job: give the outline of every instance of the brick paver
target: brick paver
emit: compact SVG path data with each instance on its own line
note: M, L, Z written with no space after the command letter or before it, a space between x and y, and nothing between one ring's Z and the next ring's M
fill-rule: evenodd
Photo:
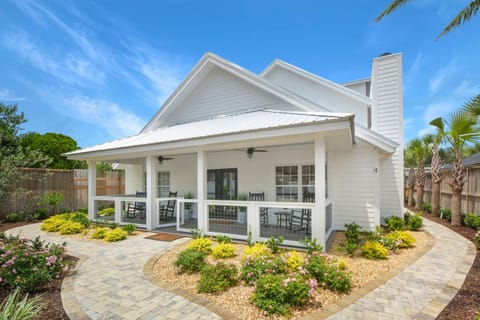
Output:
M94 242L83 240L78 240L47 233L40 230L40 224L32 224L10 230L9 233L16 233L28 238L33 238L39 235L48 242L57 243L67 242L67 253L81 258L73 275L65 279L62 290L62 300L65 309L72 320L83 319L188 319L194 320L221 319L220 317L208 309L189 300L157 286L145 278L143 270L146 263L153 256L177 244L184 242L185 238L169 242L149 240L143 238L153 234L146 233L115 243Z
M155 285L151 280L151 275L143 271L151 268L152 257L185 240L181 239L171 242L163 242L143 239L148 233L116 243L104 243L76 240L46 233L40 230L40 224L33 224L10 230L23 236L32 238L38 235L50 242L60 243L67 241L67 248L69 253L81 258L73 275L65 279L62 290L62 301L67 312L72 320L81 319L185 319L194 320L230 318L217 306L210 304L197 296ZM374 289L364 288L362 293L354 293L323 311L309 315L304 319L406 319L434 319L455 295L462 284L475 257L476 251L472 243L449 229L428 220L424 220L424 228L436 239L430 251L381 285Z

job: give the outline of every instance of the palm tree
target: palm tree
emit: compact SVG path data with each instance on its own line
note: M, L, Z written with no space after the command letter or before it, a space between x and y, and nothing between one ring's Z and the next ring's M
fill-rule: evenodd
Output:
M404 156L404 160L405 166L409 167L409 171L408 176L406 183L406 184L408 191L408 201L407 205L411 207L413 206L414 193L415 183L415 171L414 169L415 165L415 161L414 159L412 150L407 147L405 150Z
M478 142L480 139L480 128L477 123L477 119L471 113L467 112L465 109L452 113L446 120L440 117L431 121L430 124L436 127L450 145L455 156L453 164L451 180L449 183L452 189L452 203L451 207L452 211L452 226L461 226L461 195L465 181L462 162L462 152L466 144Z
M443 175L441 170L442 164L442 160L440 156L439 150L439 146L443 139L443 135L438 128L436 133L433 137L433 142L431 146L432 152L431 168L432 186L432 213L438 215L440 211L440 185L443 179Z
M417 168L415 185L416 189L415 205L415 209L419 210L422 209L424 189L426 181L425 164L429 156L430 150L429 146L433 140L433 135L426 135L421 138L412 139L409 144L410 149L412 150L415 161Z
M441 33L437 38L437 39L441 37L449 32L453 29L470 20L474 16L475 16L480 8L480 0L471 0L468 5L457 14L444 29ZM411 1L412 0L393 0L387 7L376 19L377 22L397 9Z

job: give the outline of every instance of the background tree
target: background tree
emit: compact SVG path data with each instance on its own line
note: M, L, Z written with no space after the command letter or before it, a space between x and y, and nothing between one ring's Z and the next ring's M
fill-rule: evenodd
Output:
M21 169L27 167L45 167L49 162L49 158L44 156L41 152L20 146L19 132L21 131L21 126L26 120L23 113L18 113L18 109L16 105L5 105L0 102L0 200L5 200L10 194L23 192L23 189L19 188L17 183L27 179L30 177L28 173Z
M411 207L413 206L414 195L415 181L415 160L413 154L413 150L409 148L410 144L409 142L404 152L404 161L405 167L409 167L409 171L406 184L408 191L408 201L407 205Z
M451 180L449 183L452 189L452 226L461 226L461 194L465 181L462 162L464 149L468 143L474 143L479 141L480 137L480 127L478 126L476 117L464 110L460 110L451 114L446 120L440 117L435 119L430 122L431 125L435 126L448 142L455 156L451 176Z
M416 199L415 209L422 209L424 189L426 181L425 164L427 160L431 157L430 145L433 140L433 135L426 135L421 138L413 139L410 142L410 147L412 150L416 165L417 169L416 174L415 184L416 190L416 194L415 201Z
M476 15L480 7L480 0L471 0L469 4L456 15L444 29L437 38L437 39L446 34L455 28L466 22ZM412 0L393 0L387 7L376 19L377 22L381 21L383 18L399 8Z
M28 147L33 150L37 150L41 152L52 160L48 167L48 168L61 169L74 169L87 167L84 162L69 160L61 154L79 149L76 141L70 137L59 133L50 133L40 134L35 132L31 132L21 136L21 145L24 147Z
M432 188L432 213L438 215L440 210L440 185L443 179L442 168L442 160L440 156L439 150L439 146L444 138L441 131L437 129L436 133L433 137L433 143L431 144L432 154L431 166Z

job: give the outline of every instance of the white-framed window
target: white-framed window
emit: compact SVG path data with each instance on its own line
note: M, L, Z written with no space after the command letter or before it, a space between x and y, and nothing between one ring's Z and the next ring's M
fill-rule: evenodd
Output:
M306 164L304 165L284 165L275 167L275 185L276 201L283 202L281 201L292 202L303 201L303 194L307 192L311 193L315 193L315 166L312 164Z
M169 196L170 188L170 172L168 171L159 171L158 174L157 184L158 192L158 197L161 198L166 198Z

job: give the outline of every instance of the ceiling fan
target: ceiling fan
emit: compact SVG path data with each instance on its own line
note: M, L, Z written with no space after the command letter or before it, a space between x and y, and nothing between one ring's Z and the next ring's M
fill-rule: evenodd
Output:
M172 157L168 157L160 156L159 155L158 160L161 165L163 162L164 161L175 159Z
M250 148L246 149L247 155L248 158L252 158L254 153L257 152L267 152L267 150L263 149L257 149L252 147L248 147Z

